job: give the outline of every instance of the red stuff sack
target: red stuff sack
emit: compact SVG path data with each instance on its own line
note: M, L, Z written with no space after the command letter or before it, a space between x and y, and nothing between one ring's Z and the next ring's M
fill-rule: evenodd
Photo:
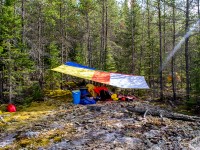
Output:
M16 112L16 108L15 105L11 104L8 104L7 109L8 112Z

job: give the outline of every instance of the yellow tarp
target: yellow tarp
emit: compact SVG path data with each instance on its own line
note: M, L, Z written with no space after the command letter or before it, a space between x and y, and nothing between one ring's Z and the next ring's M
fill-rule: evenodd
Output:
M93 70L86 69L74 67L63 65L60 66L53 69L51 70L67 74L78 77L86 79L91 80L93 76L95 71Z

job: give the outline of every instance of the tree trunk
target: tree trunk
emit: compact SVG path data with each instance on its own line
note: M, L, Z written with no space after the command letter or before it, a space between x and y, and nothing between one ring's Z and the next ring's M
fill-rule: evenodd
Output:
M171 67L172 81L173 98L174 102L176 99L176 83L175 76L174 72L176 72L174 70L175 66L174 68L175 62L175 56L172 56ZM175 30L176 32L175 27L175 1L173 1L173 49L175 46L175 35L176 33Z
M147 29L148 43L148 47L150 50L150 36L151 38L150 29L150 15L149 4L149 0L147 0L147 15L148 13L147 22ZM152 66L151 68L151 61L152 63L151 58L151 54L150 53L148 54L149 60L149 67L148 65L149 69L149 79L148 77L150 88L152 88L151 77L152 79L152 72L151 72L153 68Z
M10 41L8 41L7 45L8 43L8 53L9 57L8 55L9 59L9 60L8 64L9 62L8 67L8 71L9 85L9 103L13 102L12 101L12 79L11 66L12 68L11 59L11 52Z
M60 37L61 47L61 62L63 65L64 61L64 54L63 41L64 41L63 38L64 37L63 33L62 18L62 3L60 3L59 12L60 17L59 15L60 19L59 17L59 24L60 30L59 28L60 32L60 36L61 38ZM61 73L61 83L60 88L63 89L63 79L64 81L63 77L63 73Z
M188 36L185 40L185 54L186 70L186 100L189 100L190 98L190 85L189 70L189 52L188 48L189 44L189 38ZM185 22L186 20L185 25L185 32L187 33L189 25L189 0L187 0L186 3L186 9Z
M150 41L151 37L150 30L150 15L149 4L149 0L147 0L147 10L148 16L147 20L148 18L147 23L148 25L147 28L148 42L148 46L150 50ZM152 78L151 74L152 76L152 71L153 67L151 67L151 61L152 63L151 57L152 57L150 53L149 54L150 61L149 66L149 75L150 73L149 78L149 84L152 89L152 86L151 79L152 81L151 76Z
M64 60L63 57L64 59L63 51L64 53L63 41L61 41L61 63L64 64ZM63 82L64 78L63 80L64 76L63 78L63 73L61 73L61 86L60 84L62 90L63 88Z
M140 60L139 58L140 61L138 71L139 75L141 75L141 71L142 65L143 56L144 42L145 44L144 37L144 30L145 22L144 24L145 16L144 18L145 13L143 11L142 16L142 21L143 19L142 24L142 42L140 48ZM144 3L142 0L142 5Z
M100 58L100 68L103 69L104 65L104 59L105 45L105 20L104 22L105 18L105 0L103 0L102 3L102 20L101 35L101 43Z
M64 37L63 32L63 28L62 24L63 26L62 21L62 5L60 2L59 12L59 16L60 14L59 19L59 27L60 29L59 28L60 32L61 39L60 37L61 47L61 63L63 64L64 63L64 59L63 52L64 54L63 45L63 37Z
M162 102L163 98L163 81L162 76L163 72L161 68L162 68L162 36L161 21L161 11L160 0L158 0L158 15L159 19L158 17L159 21L158 23L159 31L159 46L160 60L160 99Z
M22 46L23 44L22 49L21 51L23 52L24 51L25 41L25 23L24 25L25 19L25 7L24 6L25 0L22 0L21 3L21 22L22 30L21 37L22 35L21 39L22 37L21 41L22 39Z
M41 13L41 9L42 9L40 5L39 7L39 11L38 26L38 60L39 76L39 83L41 90L43 87L43 69L42 56L43 52L42 47L42 22Z
M198 19L200 19L200 11L199 4L199 0L197 0L198 13Z
M132 49L132 74L135 74L135 18L134 9L135 5L134 7L135 3L134 5L134 0L132 0L131 3L131 35L132 41L131 45Z
M163 0L164 6L164 10L163 23L163 46L164 56L166 52L166 19L165 21L166 17L166 7L165 0Z
M91 66L91 52L92 54L91 49L91 45L90 32L90 28L89 15L90 14L86 13L86 17L87 27L87 52L88 56L87 54L88 65Z
M106 12L105 17L105 26L106 24L105 29L105 44L104 59L104 70L108 69L107 68L107 52L108 38L108 2L109 1L105 0L106 4L105 14Z
M149 70L150 74L149 82L150 86L153 90L152 94L153 94L152 96L153 100L155 96L154 83L154 49L152 45L153 44L151 38L152 40L151 35L151 29L150 18L151 20L150 16L151 18L150 14L150 10L149 5L150 7L149 0L147 0L147 8L148 18L147 22L148 20L147 27L148 42L148 46L151 52L152 53L149 53L150 62L149 64L150 72Z

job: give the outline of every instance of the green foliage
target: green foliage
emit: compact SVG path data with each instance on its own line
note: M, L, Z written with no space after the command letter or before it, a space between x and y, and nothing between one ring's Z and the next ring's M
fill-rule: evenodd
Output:
M191 77L192 85L193 93L199 95L200 95L199 93L200 89L200 67L199 69L200 62L200 58L198 62L196 62L195 66L192 70L191 75L192 73Z
M118 71L116 69L116 66L115 61L113 56L113 52L109 46L108 50L106 66L107 66L106 71L114 72Z
M25 89L27 89L27 87L31 85L29 75L34 69L34 63L30 60L30 56L25 52L20 51L23 49L23 44L21 44L21 21L20 17L21 18L19 14L17 14L16 7L17 5L15 1L12 1L6 0L3 6L2 7L2 14L0 17L0 53L3 58L2 62L5 66L3 79L10 82L8 82L4 83L7 88L4 91L6 97L10 97L14 99L18 98L22 100L22 94Z
M43 98L43 93L41 88L38 83L37 83L33 84L33 85L30 89L30 91L33 91L32 96L31 96L34 101L42 100Z
M190 75L191 73L190 79L191 77L191 91L192 93L191 98L193 101L194 105L190 105L187 107L194 108L196 109L194 110L198 110L200 106L200 66L199 68L200 64L200 37L198 36L195 38L193 38L191 39L196 40L197 45L198 45L194 51L192 52L193 58L191 61L191 71Z
M52 42L48 47L49 57L47 57L44 61L47 68L51 68L51 69L58 66L59 64L60 66L59 55L59 50L57 44L54 42ZM50 70L46 70L44 78L45 78L45 88L49 89L53 89L58 87L59 86L61 85L59 84L58 83L62 82L60 81L61 77L61 74L59 73L54 72Z
M195 48L197 49L194 49L193 54L194 56L192 60L192 65L191 63L192 67L192 71L191 76L193 83L192 81L195 91L196 94L199 93L200 89L200 67L199 69L200 63L200 37L198 36L197 35L196 39L193 40L196 40L196 44L199 45Z
M83 46L82 46L79 44L77 44L75 51L75 62L77 62L81 64L84 64L85 58L86 57L83 52Z
M28 86L20 86L20 90L16 93L15 98L13 101L14 103L26 106L31 104L34 101L39 101L43 100L43 90L42 90L37 82L35 82Z
M0 54L3 53L3 48L4 47L0 46Z
M192 97L194 98L190 98L189 101L187 101L185 102L186 110L188 110L192 113L195 114L199 114L200 112L200 97Z
M88 13L95 8L94 1L92 0L80 0L79 3L79 8L80 12L84 13L82 14L87 14Z
M51 42L53 43L50 43L49 48L48 48L50 56L49 59L50 64L50 68L53 68L59 65L60 64L59 57L59 51L58 47L55 42Z

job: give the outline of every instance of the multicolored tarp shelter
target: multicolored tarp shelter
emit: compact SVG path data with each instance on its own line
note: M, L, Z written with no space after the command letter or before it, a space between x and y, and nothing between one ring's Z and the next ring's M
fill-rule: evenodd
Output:
M125 88L144 89L149 89L149 86L148 86L144 77L145 76L140 76L124 74L107 72L98 70L96 70L93 68L72 62L66 62L66 63L51 70L74 76L85 79L90 80L101 83L110 85L121 88Z

